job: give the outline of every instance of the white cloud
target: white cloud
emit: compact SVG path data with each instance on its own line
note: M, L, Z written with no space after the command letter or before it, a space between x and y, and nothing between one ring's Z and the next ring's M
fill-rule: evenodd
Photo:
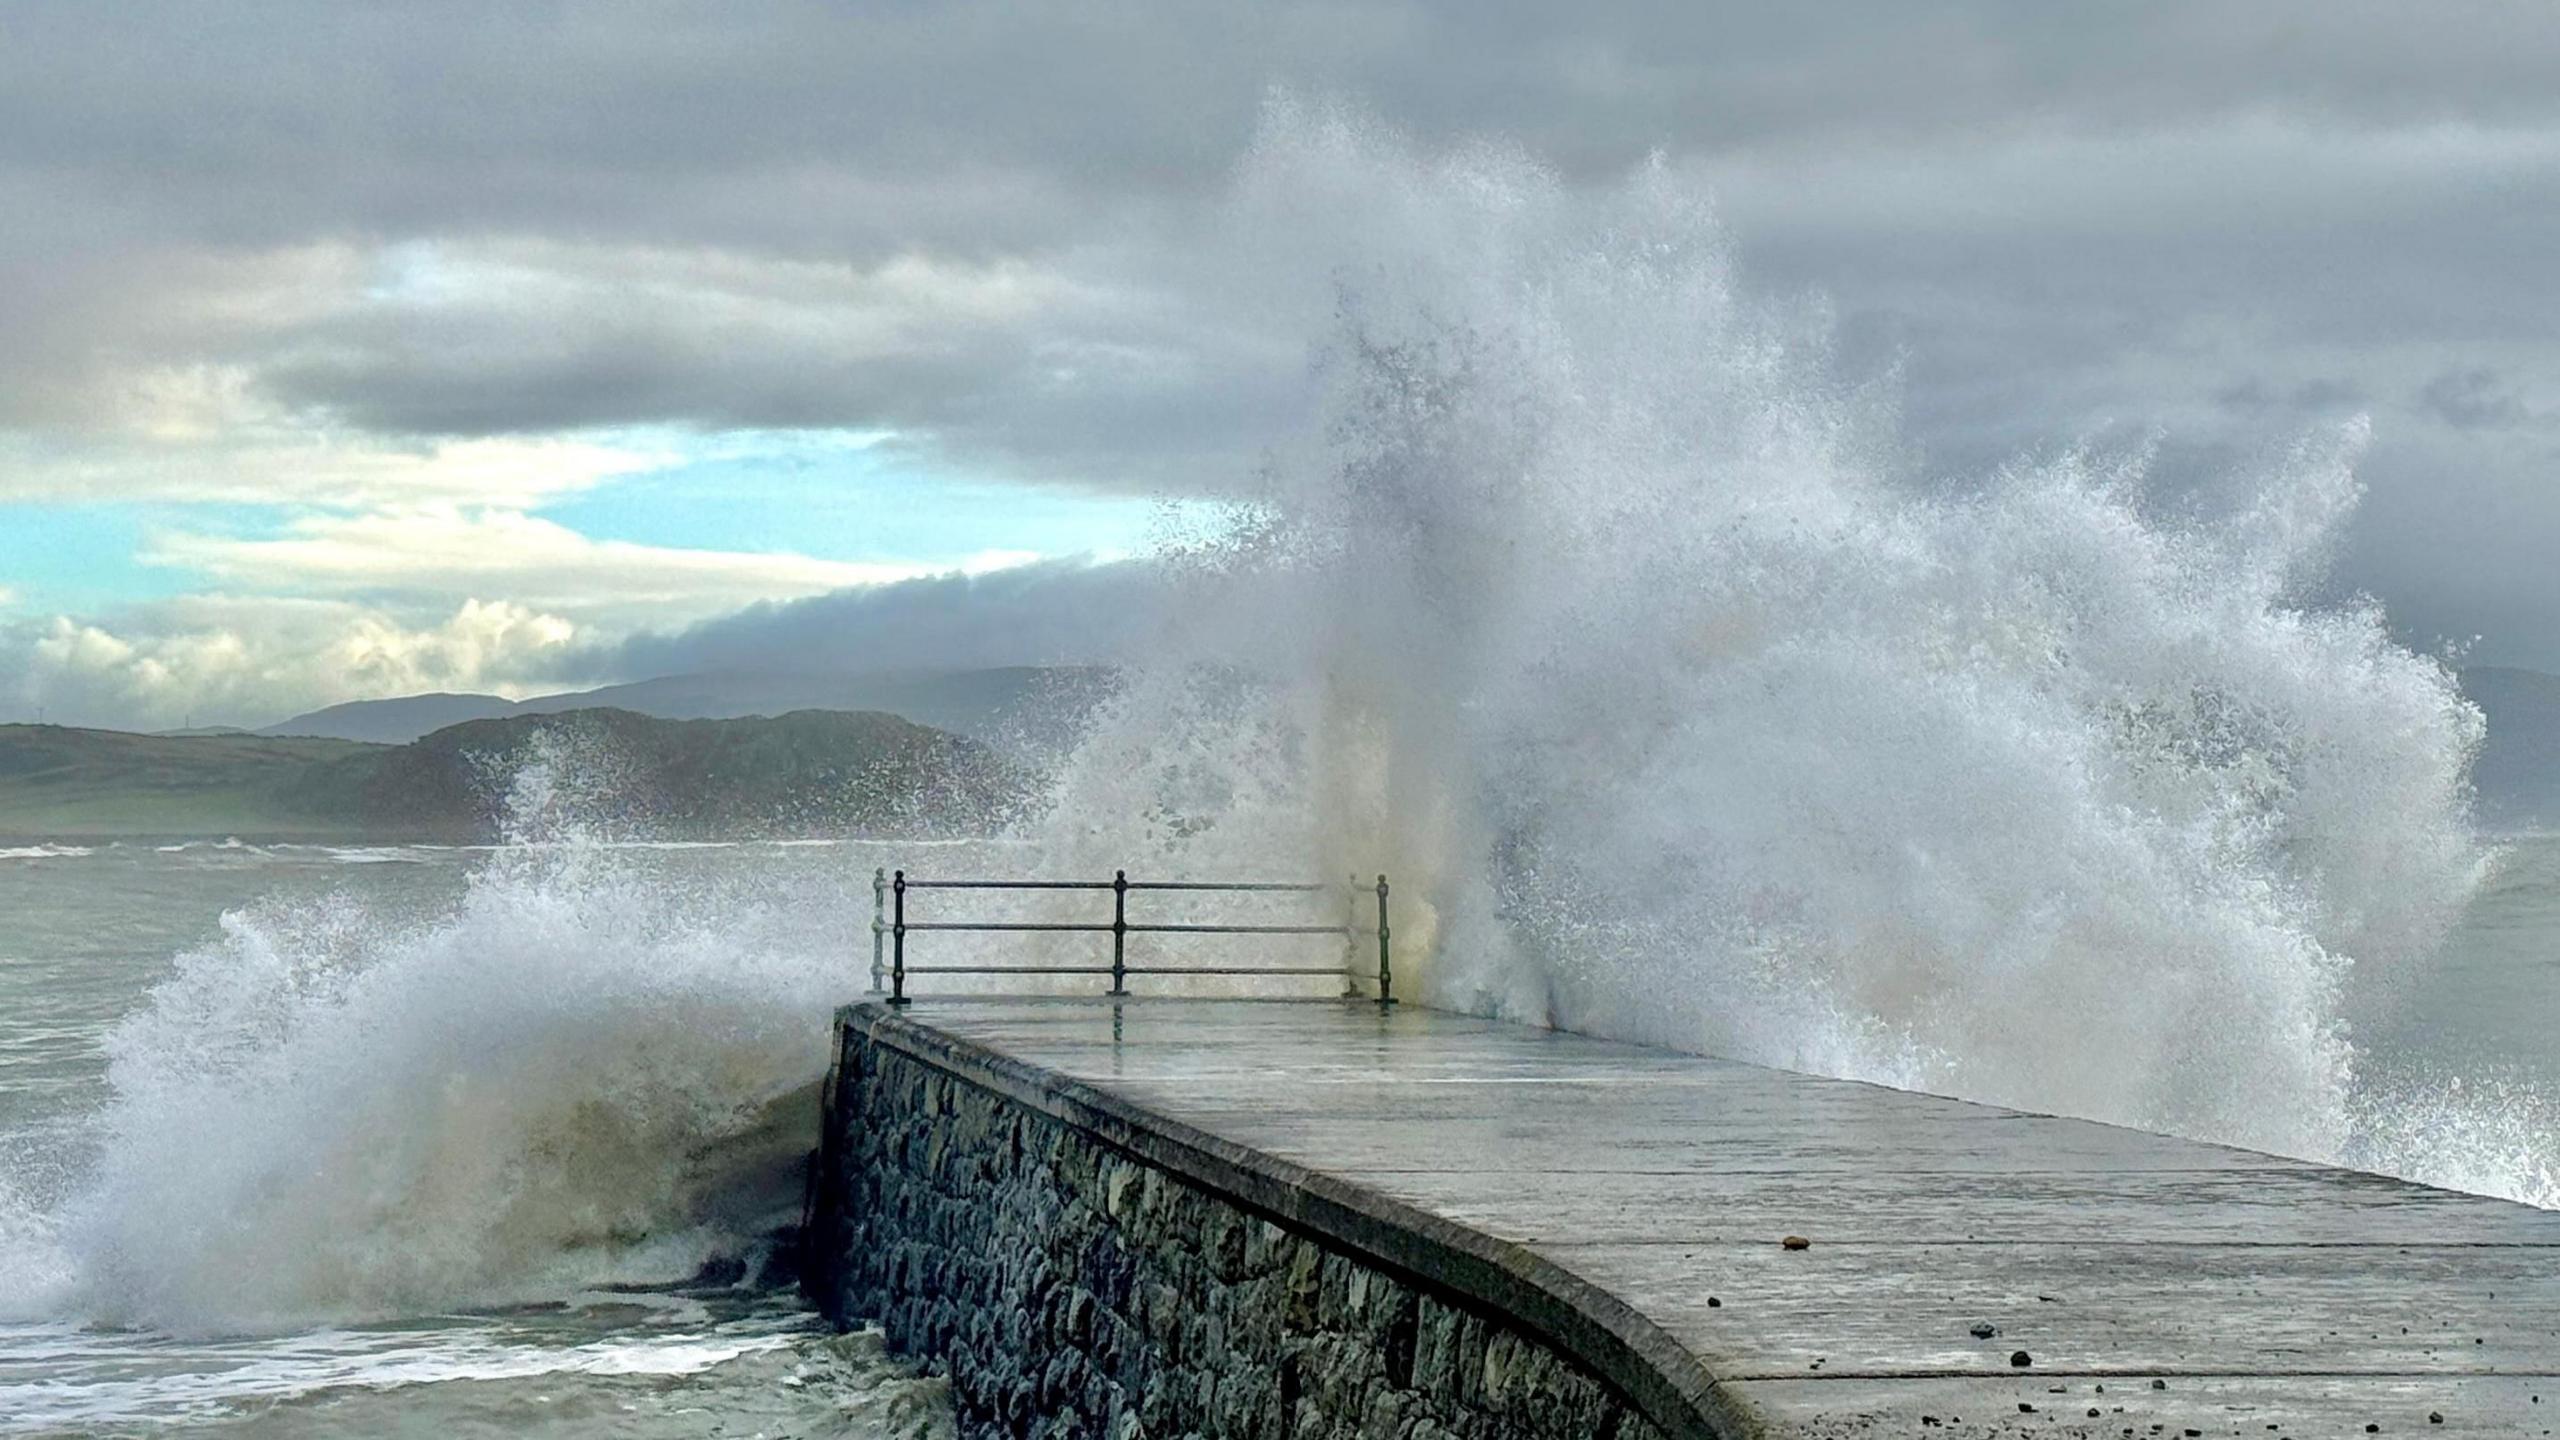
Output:
M0 502L67 503L100 499L357 507L372 505L436 503L521 506L675 462L675 455L573 437L468 439L413 445L377 437L297 429L267 415L226 426L208 401L203 414L179 415L185 404L176 401L158 412L165 425L110 440L87 437L74 442L0 431Z
M337 701L443 690L475 690L520 695L555 689L550 669L570 655L582 632L564 617L509 602L467 601L448 615L417 625L379 608L338 601L205 595L138 608L110 621L86 622L63 616L0 627L0 673L13 677L0 702L23 718L42 713L55 722L149 728L195 723L263 724Z
M1047 558L1037 551L1000 549L980 552L965 559L957 568L960 575L976 577L1039 562Z
M801 555L667 547L592 538L548 519L513 510L418 507L350 515L320 514L298 518L277 538L240 538L172 531L153 537L141 556L146 562L201 571L224 583L292 594L425 602L458 595L492 595L589 623L623 628L704 618L759 601L797 598L935 573L941 565L846 563ZM995 555L974 562L984 569L1035 557Z
M456 545L517 546L507 565L532 566L551 553L569 570L605 576L636 555L662 558L657 576L626 575L631 588L611 597L573 578L556 587L614 618L602 623L581 619L577 604L472 599L445 610L343 596L196 595L136 606L104 620L55 615L0 622L0 722L43 715L59 723L138 729L214 723L261 725L332 703L437 691L475 691L521 698L642 674L624 662L605 675L596 668L608 656L672 667L692 658L656 641L665 654L622 651L639 639L627 622L662 602L677 616L691 613L668 597L717 595L734 582L775 585L777 594L809 595L787 587L853 577L795 605L713 606L720 626L793 617L808 632L781 640L821 660L853 640L825 617L869 606L901 615L898 628L914 633L923 617L898 609L916 596L973 590L985 596L1046 595L1078 565L995 551L925 576L904 567L846 567L780 556L788 586L768 575L739 582L721 566L776 558L600 545L523 516L464 517L444 538ZM975 624L967 613L923 630L960 656L969 640L1023 647L1025 659L1059 658L1036 649L1050 629L1082 630L1096 604L1077 604L1071 585L1054 602ZM336 538L246 544L313 545L325 561L305 575L342 564L350 577L371 572L382 552ZM355 530L413 523L374 515L349 522ZM447 583L421 555L426 589ZM1121 586L1097 589L1107 600L1137 582L1123 572ZM1141 607L1112 600L1124 620ZM257 563L242 554L233 559L244 573ZM880 584L875 574L911 583Z
M103 618L29 616L0 623L0 719L45 715L58 722L142 729L205 723L263 724L331 703L442 690L486 691L518 697L590 684L596 653L648 627L678 627L764 602L853 593L924 576L985 576L1038 559L1027 552L985 552L951 566L849 564L796 555L681 549L597 540L520 510L432 507L303 516L273 539L165 532L151 540L145 559L204 572L224 590L135 606Z

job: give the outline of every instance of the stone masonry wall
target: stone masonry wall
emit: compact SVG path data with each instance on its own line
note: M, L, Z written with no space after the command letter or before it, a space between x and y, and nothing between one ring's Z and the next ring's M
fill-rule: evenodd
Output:
M961 1076L845 1028L812 1209L810 1290L836 1323L877 1322L891 1346L947 1369L966 1436L1277 1440L1661 1440L1659 1433L1598 1379L1508 1324L1432 1294Z

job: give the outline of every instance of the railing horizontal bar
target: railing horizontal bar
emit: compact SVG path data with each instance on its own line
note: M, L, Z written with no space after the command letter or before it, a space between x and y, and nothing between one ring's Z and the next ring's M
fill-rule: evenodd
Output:
M1275 976L1355 978L1358 972L1342 967L1220 966L1129 966L1122 972L1129 975L1266 975ZM907 974L965 974L988 975L1017 974L1075 975L1107 975L1114 972L1107 966L969 966L908 964Z
M1375 935L1374 929L1335 926L1168 924L1131 924L1124 926L1126 933L1174 933L1287 934L1365 936ZM974 931L989 932L1112 933L1114 927L1110 923L1065 922L910 922L903 925L906 931Z
M1189 933L1347 935L1373 933L1366 931L1356 932L1345 926L1291 925L1148 924L1131 923L1124 928L1131 933Z
M1317 893L1346 888L1339 884L1307 884L1280 882L1144 882L1132 880L1128 885L1129 890L1175 891L1256 892Z
M1232 966L1228 967L1151 967L1129 966L1124 973L1132 975L1244 975L1352 977L1354 972L1346 968Z
M967 974L990 975L1015 974L1083 975L1108 975L1114 972L1107 966L981 966L915 965L911 964L906 967L907 974Z
M1342 883L1175 881L1150 881L1130 880L1125 887L1131 890L1245 892L1318 893L1346 889ZM908 889L1114 890L1115 881L1057 881L909 878L906 883Z
M907 889L1080 890L1111 891L1114 887L1113 881L1022 881L955 879L931 880L908 878L905 883Z
M1112 933L1113 927L1110 923L995 922L907 922L903 928L908 931L970 931Z

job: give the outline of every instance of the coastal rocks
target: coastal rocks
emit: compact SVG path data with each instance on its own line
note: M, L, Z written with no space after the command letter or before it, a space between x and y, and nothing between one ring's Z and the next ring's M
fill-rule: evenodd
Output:
M1621 1397L1541 1342L1109 1147L1082 1131L848 1031L819 1176L810 1246L813 1297L839 1323L873 1319L892 1346L945 1367L964 1434L975 1436L1250 1437L1254 1440L1662 1440Z

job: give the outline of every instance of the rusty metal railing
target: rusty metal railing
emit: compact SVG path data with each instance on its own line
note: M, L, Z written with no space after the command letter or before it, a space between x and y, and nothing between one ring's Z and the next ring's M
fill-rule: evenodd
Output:
M1130 977L1177 975L1326 976L1342 978L1348 994L1357 995L1368 972L1357 963L1360 940L1376 939L1375 998L1380 1005L1394 1004L1387 879L1382 873L1368 886L1354 876L1345 884L1262 882L1132 881L1123 869L1108 880L909 879L904 870L875 870L872 981L874 994L886 989L890 1005L908 1005L907 980L910 975L1108 975L1111 995L1127 995ZM1134 934L1340 935L1344 942L1344 962L1335 966L1129 965L1126 938ZM909 965L906 956L909 933L938 931L1109 934L1112 938L1110 964L981 965L975 964ZM1131 892L1198 892L1345 895L1344 919L1338 924L1240 924L1133 922L1128 913ZM908 920L907 893L917 890L1061 891L1112 892L1113 914L1109 922ZM1361 900L1374 895L1374 924L1360 925Z

